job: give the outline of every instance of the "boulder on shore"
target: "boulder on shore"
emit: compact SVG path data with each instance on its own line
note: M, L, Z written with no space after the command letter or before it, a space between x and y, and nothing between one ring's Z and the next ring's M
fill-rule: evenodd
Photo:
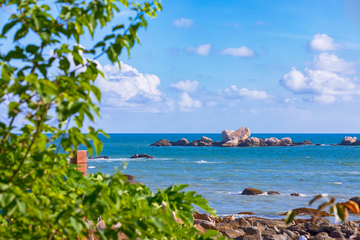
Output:
M187 144L186 146L198 146L200 141L200 139L199 139L192 141L192 142Z
M353 137L347 136L343 138L340 144L343 145L351 145L356 142L357 137Z
M240 142L238 146L267 146L267 145L262 139L254 137L251 137L246 139L244 140L246 141Z
M131 158L142 158L155 159L153 157L148 154L137 154L130 157Z
M189 144L188 140L184 138L181 138L181 139L175 142L171 142L172 146L184 146L188 144Z
M172 146L172 145L169 140L165 139L162 139L157 142L150 145L151 146Z
M241 195L257 195L265 193L261 191L256 189L251 188L247 188L245 189L244 189Z

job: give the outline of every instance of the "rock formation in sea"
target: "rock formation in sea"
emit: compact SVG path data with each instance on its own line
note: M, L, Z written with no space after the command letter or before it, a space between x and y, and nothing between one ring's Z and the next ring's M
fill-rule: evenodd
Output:
M135 158L144 158L153 159L153 157L148 154L136 154L130 157L130 158L134 159Z
M352 144L357 145L359 144L353 144L357 142L357 137L353 137L347 136L343 138L340 144L343 145L354 145Z

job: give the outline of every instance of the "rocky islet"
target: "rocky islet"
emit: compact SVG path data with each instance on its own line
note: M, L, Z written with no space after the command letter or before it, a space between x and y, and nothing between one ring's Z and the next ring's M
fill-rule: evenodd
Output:
M235 131L233 130L222 130L222 141L215 141L205 136L201 137L201 139L197 139L190 142L187 139L183 138L177 141L172 142L166 139L162 139L150 145L151 146L194 146L203 147L207 146L230 147L250 147L255 146L259 147L280 146L294 146L311 145L322 146L319 143L315 144L307 140L300 142L294 142L290 137L286 137L279 139L275 137L266 138L262 139L255 137L250 137L251 135L250 129L246 127L242 127ZM345 136L339 144L330 144L333 145L349 145L353 146L360 145L360 141L355 137Z

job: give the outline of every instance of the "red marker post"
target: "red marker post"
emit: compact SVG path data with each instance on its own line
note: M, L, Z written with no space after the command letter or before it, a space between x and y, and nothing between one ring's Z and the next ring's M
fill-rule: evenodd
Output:
M84 173L83 174L85 177L87 174L87 151L85 150L78 150L76 156L70 159L70 163L75 164L79 166L79 168L76 168L80 171Z

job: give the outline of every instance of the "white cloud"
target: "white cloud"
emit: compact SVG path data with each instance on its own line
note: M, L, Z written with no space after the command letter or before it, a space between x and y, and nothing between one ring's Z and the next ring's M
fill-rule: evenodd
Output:
M181 111L192 111L196 108L200 108L202 107L202 103L200 101L192 99L189 95L188 93L184 92L182 93L181 93L179 97L179 102L178 102Z
M347 62L344 59L340 59L337 55L333 54L326 53L322 53L317 56L314 57L314 61L310 64L310 67L315 70L323 70L328 71L345 74L354 74L355 72L355 65L356 64Z
M255 55L254 51L251 49L244 46L243 47L235 48L227 48L221 51L221 54L224 55L230 55L236 57L254 57Z
M321 34L319 33L313 36L315 37L309 42L308 46L310 50L315 51L333 51L338 49L342 47L342 45L335 43L334 44L334 39L330 37L326 34Z
M284 75L280 82L284 87L296 94L312 94L316 95L313 99L314 101L324 103L331 103L337 100L336 96L348 96L344 99L348 99L353 95L360 95L360 87L357 82L357 78L351 78L346 76L346 75L355 73L354 63L345 62L344 59L340 59L334 54L323 53L314 57L314 61L307 66L304 70L304 73L293 67L291 72Z
M193 19L181 18L179 19L174 20L173 25L178 28L182 28L186 29L191 27L194 21Z
M221 89L218 92L218 93L223 96L233 98L238 98L257 99L265 99L269 98L269 95L264 91L254 90L250 90L246 88L243 88L239 89L234 85L232 85L230 90L229 88Z
M185 49L188 53L192 53L193 54L205 56L209 55L210 51L210 50L212 46L211 44L202 44L197 47L189 47Z
M155 112L171 110L173 104L171 100L165 97L158 88L160 84L160 80L156 75L150 74L145 74L141 73L136 69L131 66L121 62L121 71L117 65L106 65L102 68L105 78L100 77L96 80L96 84L102 92L102 99L101 103L106 106L124 108L135 111L150 111Z
M296 97L294 98L287 98L283 101L286 103L293 103L297 102L297 98Z
M200 82L196 81L184 80L186 81L179 81L176 83L172 83L171 86L172 87L179 90L187 92L193 92L197 90Z
M313 100L316 102L328 104L335 102L337 100L335 96L331 95L321 95L319 96L315 96Z

